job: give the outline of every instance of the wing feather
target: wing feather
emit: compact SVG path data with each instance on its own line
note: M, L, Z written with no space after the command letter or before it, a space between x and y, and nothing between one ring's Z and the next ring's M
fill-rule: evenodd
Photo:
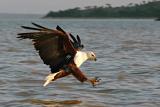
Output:
M66 53L72 53L70 54L74 55L76 54L76 50L73 48L72 44L69 39L68 35L65 34L60 31L56 30L47 30L48 28L43 27L34 23L31 24L33 24L43 30L37 32L21 33L17 34L20 35L16 38L23 39L31 39L35 48L38 52L40 56L40 57L46 65L53 66L60 62L65 57ZM24 26L22 27L27 29L31 27L24 27Z
M21 26L22 28L32 30L36 30L40 31L42 29L36 28L25 26Z
M77 51L83 49L85 47L83 46L85 45L81 44L81 40L79 36L77 34L77 39L70 33L69 32L70 39L71 37L70 42L71 42L73 46ZM67 34L61 27L57 25L56 29L59 31L60 31L65 34ZM71 41L71 39L72 39L72 40Z
M41 28L41 30L48 30L52 31L52 29L47 28L38 24L32 22L33 25L39 28Z

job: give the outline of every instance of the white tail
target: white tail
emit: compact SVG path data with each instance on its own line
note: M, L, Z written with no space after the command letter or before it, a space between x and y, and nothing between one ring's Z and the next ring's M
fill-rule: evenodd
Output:
M52 82L52 79L53 81L55 77L59 72L51 74L50 74L46 77L45 81L46 80L44 84L43 83L44 88L46 86L51 82Z

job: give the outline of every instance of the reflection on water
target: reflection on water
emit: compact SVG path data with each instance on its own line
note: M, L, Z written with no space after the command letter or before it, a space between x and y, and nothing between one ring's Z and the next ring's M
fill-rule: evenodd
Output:
M125 107L123 106L132 107L160 107L160 42L160 23L149 20L113 19L63 19L40 19L29 17L25 18L17 17L12 19L7 17L7 19L3 18L0 19L0 104L7 107L10 106L39 107L43 106L50 107L62 107L66 106L73 107ZM68 31L72 31L73 34L79 34L81 37L86 49L83 50L92 50L97 54L98 60L97 62L85 62L81 68L85 73L89 77L97 76L101 78L102 82L94 88L90 84L78 82L72 75L58 80L46 87L42 86L45 78L49 72L49 68L45 65L43 63L34 49L30 41L19 41L16 37L18 32L27 32L19 27L22 25L30 25L30 22L35 22L52 28L59 25Z
M23 63L30 64L36 64L40 62L33 60L25 60L23 61L19 61L19 63Z
M49 100L45 100L31 99L25 99L27 100L18 101L21 103L30 103L36 105L42 105L46 107L52 107L50 106L54 107L58 107L69 106L79 104L81 103L81 101L75 100L71 100L59 101Z

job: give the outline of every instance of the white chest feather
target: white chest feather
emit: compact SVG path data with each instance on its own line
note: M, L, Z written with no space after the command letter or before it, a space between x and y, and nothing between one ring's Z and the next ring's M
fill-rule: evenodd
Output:
M81 51L77 51L77 52L74 58L74 61L78 68L79 67L88 59L88 58L86 53Z

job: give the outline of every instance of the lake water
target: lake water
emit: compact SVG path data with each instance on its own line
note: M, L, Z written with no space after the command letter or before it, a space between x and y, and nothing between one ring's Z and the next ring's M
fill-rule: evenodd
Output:
M10 15L1 15L0 18L0 106L7 107L83 107L160 107L160 22L149 19L142 20L130 19L39 19L39 17ZM81 70L83 70L88 77L93 77L97 76L101 79L101 83L94 88L89 83L81 83L72 76L60 79L50 84L46 87L43 87L44 80L49 72L49 68L45 65L43 63L34 49L30 41L26 40L20 41L16 38L16 34L22 32L27 32L19 26L24 25L30 26L32 21L33 22L43 25L47 27L54 28L59 25L67 31L80 35L82 41L85 46L85 50L95 52L98 60L95 62L87 61L81 66Z

